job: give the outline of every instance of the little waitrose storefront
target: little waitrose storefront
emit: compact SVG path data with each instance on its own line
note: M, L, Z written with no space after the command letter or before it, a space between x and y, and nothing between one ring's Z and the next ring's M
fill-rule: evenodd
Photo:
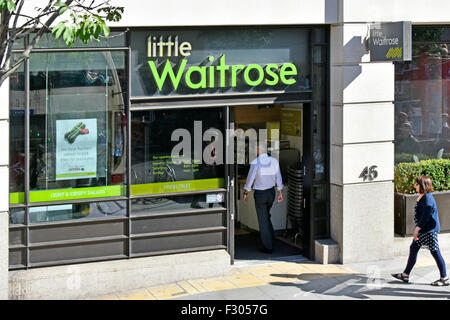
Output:
M283 221L277 231L293 230L299 254L314 257L314 239L329 237L329 178L328 27L257 27L134 29L115 32L116 37L93 44L89 48L79 45L68 49L50 37L44 39L20 71L10 77L10 235L9 258L10 270L78 263L217 250L226 250L233 260L235 251L235 225L240 224L252 228L252 223L243 219L250 214L241 208L241 186L248 170L249 156L236 151L242 134L249 136L254 131L260 140L266 133L268 150L280 158L285 186L292 189L288 182L288 169L294 164L303 170L300 196L293 200L285 194L286 207L277 208ZM290 200L301 206L301 217L289 218ZM243 144L248 155L252 139L244 137Z

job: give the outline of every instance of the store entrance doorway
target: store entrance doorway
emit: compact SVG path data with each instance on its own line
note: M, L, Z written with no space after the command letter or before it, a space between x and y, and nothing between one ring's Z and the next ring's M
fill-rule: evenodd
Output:
M283 193L283 201L279 204L276 198L271 210L271 219L275 233L272 253L263 253L259 230L259 226L252 190L245 202L243 198L244 187L250 167L249 160L249 150L250 139L245 137L245 153L239 150L236 141L234 147L234 163L229 172L230 180L234 182L229 192L233 192L231 205L233 209L231 223L230 241L232 261L236 262L266 260L282 260L288 258L301 258L309 253L310 233L308 229L309 213L306 199L308 195L305 173L312 147L308 145L310 126L305 123L310 111L310 103L290 103L276 104L236 106L230 109L230 121L237 132L240 128L246 135L250 135L252 129L259 133L263 129L267 129L267 153L279 161L284 188Z

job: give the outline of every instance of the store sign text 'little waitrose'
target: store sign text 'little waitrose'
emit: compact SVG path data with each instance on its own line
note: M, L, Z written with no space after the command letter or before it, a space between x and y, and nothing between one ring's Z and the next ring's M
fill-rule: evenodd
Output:
M150 36L147 38L148 44L148 58L157 58L184 57L179 64L178 69L172 65L169 58L158 67L153 59L148 61L149 66L159 90L161 91L166 82L170 80L174 89L177 90L182 79L184 78L184 83L191 89L196 89L217 88L217 83L221 89L228 86L235 87L242 81L249 86L256 86L260 85L275 86L281 83L285 85L291 85L296 83L295 77L298 73L296 66L292 63L285 63L281 65L272 63L262 66L259 64L237 65L226 65L226 55L224 54L219 57L210 56L205 58L210 62L206 65L186 67L188 62L186 57L190 56L193 49L190 42L179 42L178 36L173 38L169 35L164 42L163 36L158 38Z

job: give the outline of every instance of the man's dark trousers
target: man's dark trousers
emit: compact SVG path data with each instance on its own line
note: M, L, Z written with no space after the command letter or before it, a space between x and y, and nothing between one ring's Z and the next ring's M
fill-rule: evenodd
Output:
M273 226L271 220L270 210L274 202L275 198L275 187L269 189L263 190L255 190L254 193L255 206L257 214L259 226L259 230L261 241L264 247L268 251L272 251L273 247L274 231Z

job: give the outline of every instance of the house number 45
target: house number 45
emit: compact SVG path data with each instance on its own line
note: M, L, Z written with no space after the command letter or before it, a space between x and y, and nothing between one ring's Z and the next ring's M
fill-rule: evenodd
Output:
M367 181L372 181L377 178L378 174L378 171L376 170L377 166L376 165L372 165L374 166L368 167L366 166L361 173L359 177L359 178L363 178L363 181L369 180Z

